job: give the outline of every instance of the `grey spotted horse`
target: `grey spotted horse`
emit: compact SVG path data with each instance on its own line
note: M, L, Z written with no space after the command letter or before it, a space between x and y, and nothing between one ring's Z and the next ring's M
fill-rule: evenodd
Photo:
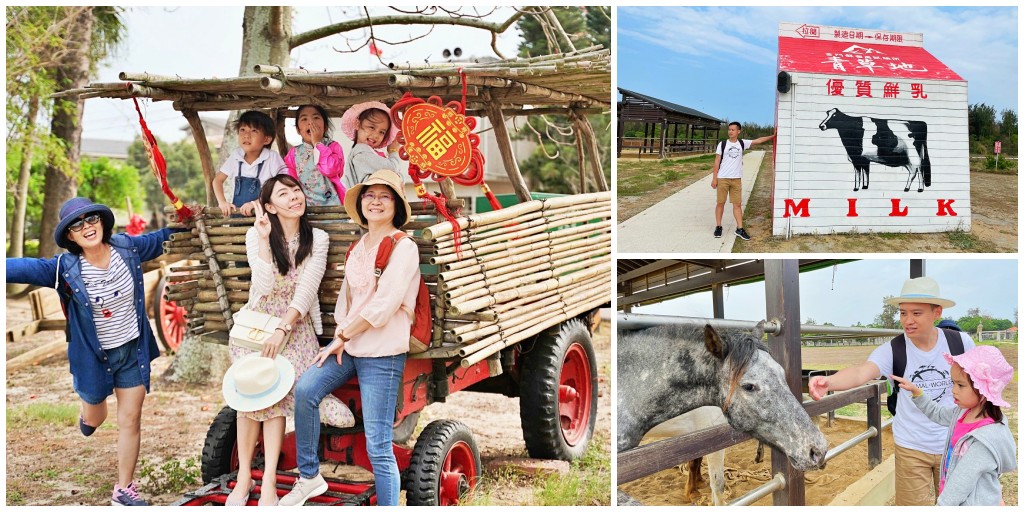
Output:
M786 385L782 368L768 353L760 338L763 331L756 329L754 333L738 332L718 332L710 326L696 327L669 325L633 331L619 331L617 346L617 451L623 451L637 446L644 434L660 423L703 406L719 406L732 427L782 451L796 469L803 471L822 467L828 447L828 442ZM618 500L620 504L637 503L620 490Z

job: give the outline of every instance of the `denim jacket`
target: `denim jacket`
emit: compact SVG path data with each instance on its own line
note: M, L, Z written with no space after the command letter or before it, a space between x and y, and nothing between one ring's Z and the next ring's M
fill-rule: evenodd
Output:
M6 258L6 277L8 283L21 283L56 288L67 322L68 358L76 392L90 396L109 396L113 391L113 373L105 352L100 345L84 281L81 276L80 256L68 253L63 253L51 258ZM150 387L150 362L161 355L145 311L144 281L141 263L155 258L162 254L162 244L174 230L166 228L141 236L118 234L111 236L110 245L122 258L132 274L140 336L138 347L138 361L147 393Z

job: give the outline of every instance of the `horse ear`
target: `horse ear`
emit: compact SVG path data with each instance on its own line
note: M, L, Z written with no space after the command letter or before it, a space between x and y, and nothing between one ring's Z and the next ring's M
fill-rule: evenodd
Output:
M724 344L718 333L710 324L706 324L704 329L705 339L705 347L713 356L720 360L724 358L725 351L724 348Z
M760 319L755 326L753 331L753 335L756 339L760 341L763 337L765 332L764 329L765 321Z

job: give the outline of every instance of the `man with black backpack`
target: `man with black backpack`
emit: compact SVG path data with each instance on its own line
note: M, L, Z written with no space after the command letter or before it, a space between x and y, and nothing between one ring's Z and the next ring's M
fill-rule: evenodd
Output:
M754 145L774 139L776 134L752 140L739 138L742 126L737 122L731 122L728 127L728 139L720 142L717 147L711 186L717 190L716 219L715 238L720 238L722 234L722 220L727 196L733 206L733 212L737 226L735 235L744 240L751 240L749 236L743 227L742 220L742 193L741 189L743 172L742 167L743 151Z
M885 300L887 304L898 306L903 333L875 349L864 363L841 370L832 375L811 377L808 387L811 397L817 401L829 391L843 391L882 377L899 376L910 380L927 394L939 405L950 407L954 405L949 365L943 357L944 353L958 355L974 347L973 340L966 334L956 330L936 327L944 309L956 305L953 301L940 297L938 282L928 276L906 280L900 296ZM889 403L894 415L892 430L896 448L895 505L935 505L942 459L948 427L931 422L907 397L897 401L899 388L893 384Z

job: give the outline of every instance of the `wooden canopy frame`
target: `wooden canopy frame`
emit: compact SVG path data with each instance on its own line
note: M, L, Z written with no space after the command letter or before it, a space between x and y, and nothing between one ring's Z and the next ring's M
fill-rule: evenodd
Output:
M705 152L713 151L720 132L722 121L709 115L687 107L621 88L617 88L623 99L617 105L617 157L621 157L623 148L638 149L638 155L655 154L661 159L676 153ZM624 138L625 123L643 123L644 135L642 139ZM712 130L714 134L709 140L708 135ZM699 131L701 139L695 138ZM681 135L679 127L683 127Z
M581 192L587 192L585 173L588 166L597 191L608 191L594 130L585 115L609 112L611 105L610 51L598 45L572 52L528 58L515 58L482 63L449 63L418 66L397 66L377 71L316 71L272 65L256 65L252 76L198 79L125 72L119 74L120 82L90 83L86 87L57 93L54 97L106 98L123 99L134 97L173 102L173 108L181 112L189 123L198 149L207 186L207 203L213 203L212 181L216 173L198 111L269 110L278 127L278 147L283 156L288 149L284 136L284 119L295 115L289 108L305 104L320 104L334 117L353 105L367 101L395 102L407 91L419 97L439 96L445 101L460 100L463 86L461 75L465 75L467 116L487 116L493 127L506 172L519 200L526 201L531 198L512 151L511 139L504 122L506 116L535 115L567 115L573 124L580 153ZM441 189L451 200L455 199L451 180L443 180Z

